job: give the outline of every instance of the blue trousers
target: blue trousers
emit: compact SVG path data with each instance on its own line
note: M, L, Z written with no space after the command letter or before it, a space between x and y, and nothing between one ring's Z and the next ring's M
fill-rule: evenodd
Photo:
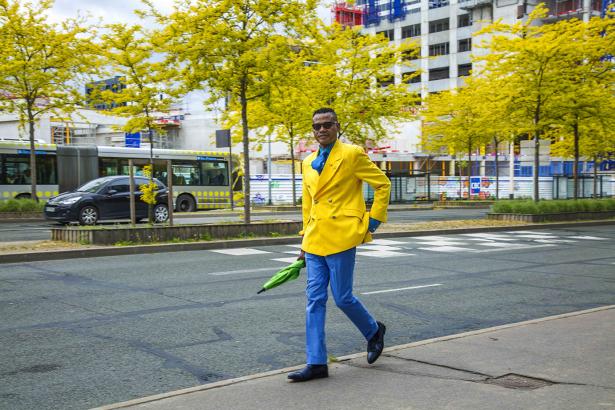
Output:
M306 294L307 298L306 313L306 344L307 364L326 364L328 360L325 341L325 329L326 307L328 296L328 285L331 284L331 291L336 304L353 323L367 340L377 333L378 326L375 320L363 305L352 293L356 248L352 248L346 251L324 257L308 253L305 254L307 269L307 281Z

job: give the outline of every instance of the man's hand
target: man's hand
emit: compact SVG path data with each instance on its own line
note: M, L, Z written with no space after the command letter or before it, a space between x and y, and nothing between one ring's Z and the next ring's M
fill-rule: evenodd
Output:
M298 260L305 260L305 252L302 250L300 250L300 253L297 259Z
M381 222L371 217L369 219L369 224L368 228L369 232L374 233L377 229L381 223Z

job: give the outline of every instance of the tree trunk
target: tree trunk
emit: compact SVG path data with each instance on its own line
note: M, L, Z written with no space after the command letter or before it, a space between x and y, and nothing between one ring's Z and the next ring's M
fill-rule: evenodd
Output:
M468 199L472 201L471 175L472 171L472 146L471 139L469 139L468 144Z
M499 198L499 172L498 151L498 142L497 137L494 136L495 153L494 162L495 167L496 187L496 200L500 199Z
M154 172L153 151L153 131L151 127L152 126L148 126L149 139L150 145L150 153L149 164L151 167L151 172L149 178L149 182L151 183L153 179ZM154 221L153 208L153 204L148 203L148 220L151 225ZM149 114L146 110L146 114L149 118Z
M251 222L250 217L250 173L249 150L249 133L247 113L247 80L244 76L241 81L240 88L241 118L242 127L244 166L244 221L247 225Z
M31 194L31 199L32 199L38 202L39 200L37 192L37 173L36 162L35 139L35 121L34 116L30 108L28 108L28 119L30 150L30 172Z
M293 206L297 206L296 197L296 187L295 168L294 145L294 137L291 131L290 138L290 148L291 164L291 168L292 196L292 200Z
M540 118L540 108L541 104L539 100L535 113L534 118L534 126L535 130L534 135L535 146L534 151L534 161L533 184L534 198L534 202L538 202L540 200L539 195L539 168L540 160L539 156L540 138L540 133L538 125Z
M534 202L538 202L540 200L539 195L539 149L540 144L539 141L540 135L538 130L536 130L534 139L535 143L534 154L534 161L533 184L533 190Z
M577 200L579 196L578 187L579 189L578 177L579 171L578 173L579 161L579 134L578 121L575 122L573 126L574 148L574 158L573 169L574 199Z
M597 171L598 161L597 156L594 156L593 161L594 161L593 172L593 198L597 198L601 196L602 192L601 191L599 195L597 192Z

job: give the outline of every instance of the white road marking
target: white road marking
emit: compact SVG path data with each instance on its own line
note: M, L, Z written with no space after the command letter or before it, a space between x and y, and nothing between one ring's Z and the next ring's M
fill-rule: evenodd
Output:
M386 245L374 245L370 244L361 245L358 249L358 250L363 251L397 251L402 249L398 247L394 247Z
M591 236L571 236L568 238L576 239L593 240L608 240L608 238L604 238Z
M300 249L302 246L302 244L291 244L287 245L284 246L287 246Z
M537 235L531 234L523 234L519 235L516 235L517 238L537 239L553 239L557 238L557 236L551 235L545 235L535 234Z
M394 240L380 239L376 239L371 242L368 244L381 245L397 245L406 244L407 242L396 241Z
M462 252L475 251L474 249L468 248L459 247L451 246L443 246L439 247L431 247L433 248L424 247L418 248L422 250L423 250L439 252Z
M296 261L297 261L297 256L293 257L285 258L278 258L272 259L270 260L277 261L287 263L292 263Z
M250 255L271 253L271 252L250 248L232 248L230 249L226 249L212 250L212 252L220 253L228 255L239 256Z
M471 250L472 253L483 253L487 252L506 251L522 249L532 249L546 247L550 247L557 246L552 244L541 245L537 245L533 244L525 245L509 244L510 246L506 248L489 249L483 250Z
M579 242L575 240L563 239L536 239L535 242L542 243L572 243Z
M375 250L371 251L370 250L366 251L357 251L357 255L362 256L368 257L385 258L391 257L408 256L413 256L414 254L399 252L383 250Z
M283 267L271 267L267 268L264 268L248 269L229 271L214 272L208 273L208 275L219 276L237 274L245 273L260 272L268 271L271 272L275 272L281 269Z
M442 284L432 284L428 285L425 285L409 287L400 288L383 290L377 291L367 292L363 292L360 294L365 295L384 293L399 291L416 289L425 288L431 287L442 286Z

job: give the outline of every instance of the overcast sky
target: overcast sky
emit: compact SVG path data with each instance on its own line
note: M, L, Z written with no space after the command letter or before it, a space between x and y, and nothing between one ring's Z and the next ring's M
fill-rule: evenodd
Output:
M121 22L137 24L147 26L147 24L141 20L134 13L134 9L146 9L141 0L55 0L54 6L51 11L50 18L51 21L58 22L66 18L78 16L77 14L86 15L90 15L95 19L102 19L103 23L117 23ZM182 108L187 112L195 114L204 112L202 101L205 97L205 92L192 92L184 98L184 103ZM152 0L152 2L160 12L167 13L171 12L174 0ZM330 6L319 6L318 13L325 23L330 23L331 19ZM330 4L331 0L320 1L324 4Z

